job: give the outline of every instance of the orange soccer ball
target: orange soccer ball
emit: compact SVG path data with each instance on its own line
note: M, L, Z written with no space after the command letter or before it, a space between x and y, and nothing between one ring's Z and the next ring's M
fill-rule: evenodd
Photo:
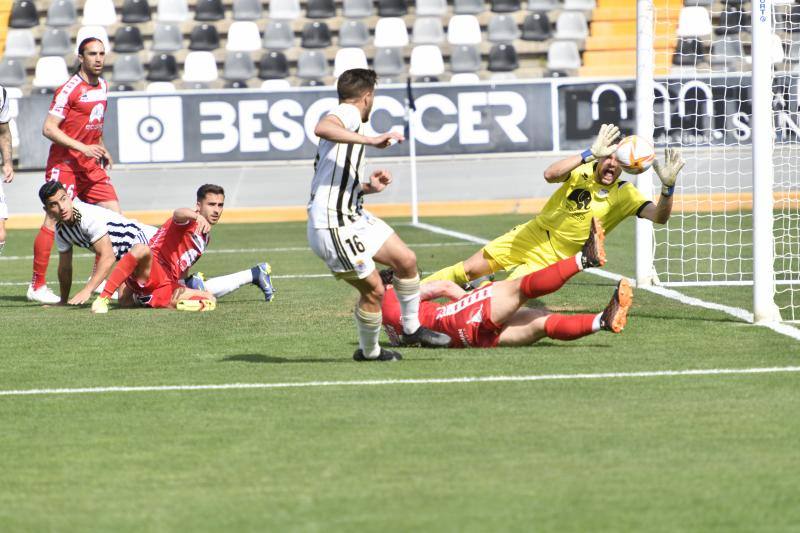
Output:
M632 135L624 138L619 144L616 153L616 157L625 172L631 174L639 174L650 168L655 158L655 153L653 144L643 138L636 135Z

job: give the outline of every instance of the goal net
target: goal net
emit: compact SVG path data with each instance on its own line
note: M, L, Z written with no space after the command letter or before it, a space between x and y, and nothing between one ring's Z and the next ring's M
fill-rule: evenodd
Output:
M653 0L653 49L675 47L672 55L655 53L654 69L653 134L655 145L679 147L687 161L676 188L673 213L667 225L653 227L653 254L654 282L669 286L713 285L724 286L753 286L758 290L767 287L769 300L778 306L782 320L800 320L800 156L798 110L800 91L798 64L800 57L800 5L780 0ZM755 122L753 114L759 103L772 102L768 105ZM769 269L767 283L759 283L759 273ZM767 216L772 203L772 217Z

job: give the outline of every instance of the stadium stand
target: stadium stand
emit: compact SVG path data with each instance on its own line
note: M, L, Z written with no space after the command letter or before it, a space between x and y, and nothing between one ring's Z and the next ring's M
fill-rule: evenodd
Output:
M108 43L107 74L112 79L116 62L126 54L138 54L139 65L146 65L146 79L124 82L131 88L144 89L148 82L182 79L188 84L219 88L234 81L242 87L259 87L265 79L285 79L292 85L332 83L335 57L340 49L359 48L383 79L402 81L405 77L449 79L455 74L470 74L456 79L487 79L513 75L520 79L550 75L627 76L635 75L635 10L629 0L417 0L209 0L109 0L19 0L7 5L7 26L0 25L0 47L4 47L0 75L26 93L47 87L35 73L38 58L60 57L70 69L74 62L74 50L83 37L94 34ZM751 38L740 30L751 3L734 0L685 0L654 0L658 20L655 48L658 77L686 66L728 71L741 65L731 57L748 57ZM420 75L419 59L411 67L415 48L428 45L438 46L443 66L442 73ZM189 55L199 51L211 53L203 57L204 81L193 81L196 75L185 77ZM795 69L800 45L785 51L776 40L774 58ZM781 6L788 21L800 23L800 4L791 2ZM248 68L246 57L228 52L245 52L253 64ZM212 57L217 76L210 74Z

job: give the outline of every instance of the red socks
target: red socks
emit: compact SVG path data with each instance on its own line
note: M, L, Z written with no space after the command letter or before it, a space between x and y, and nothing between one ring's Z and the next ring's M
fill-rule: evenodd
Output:
M45 284L46 280L46 273L55 236L54 231L42 226L34 241L34 246L33 253L34 257L33 262L33 272L32 281L33 289L36 290Z
M134 271L138 264L137 258L130 254L125 254L119 261L109 276L103 291L101 297L106 298L110 298L118 288Z
M593 333L593 323L597 314L580 314L572 315L550 314L545 323L545 331L548 338L560 340L573 340Z
M579 272L576 260L573 256L562 260L541 270L534 272L523 277L520 288L523 295L527 298L534 298L555 292L563 286L567 280Z

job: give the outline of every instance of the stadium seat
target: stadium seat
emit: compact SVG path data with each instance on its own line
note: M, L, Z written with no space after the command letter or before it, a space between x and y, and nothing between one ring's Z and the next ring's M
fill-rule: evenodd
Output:
M517 69L519 66L517 54L513 45L504 43L493 45L489 53L488 68L489 72L510 72Z
M709 61L713 69L718 70L738 70L742 68L745 58L743 46L741 40L737 37L733 35L712 42Z
M459 15L476 15L485 11L486 7L483 0L454 0L453 9L454 14Z
M48 89L55 89L64 83L69 79L69 75L65 61L62 57L54 56L40 57L36 63L34 79L32 83L34 87Z
M203 23L195 26L191 31L190 38L189 50L198 51L213 51L220 47L220 40L218 32L215 26L207 23Z
M523 23L521 39L529 41L543 41L548 40L551 36L551 31L549 19L546 12L534 12L527 15Z
M678 37L706 37L711 35L712 31L712 27L711 18L708 10L703 7L683 7L680 12L677 33Z
M73 0L57 0L49 6L47 17L47 25L51 27L60 27L71 26L77 22L77 12Z
M3 57L0 61L0 85L7 87L16 87L24 85L27 80L25 69L24 60L20 60L7 57Z
M170 52L177 51L183 48L183 40L180 28L177 24L158 22L155 27L152 40L152 50L159 52Z
M229 81L244 81L256 77L256 70L254 62L249 53L245 51L228 51L225 58L223 74L223 78Z
M442 17L446 15L447 11L447 2L444 0L416 0L416 17L424 17L428 16L433 17Z
M115 24L117 21L116 11L112 0L86 0L83 9L82 25L87 26L109 26Z
M593 11L597 6L595 0L564 0L563 10Z
M475 73L467 72L462 73L456 73L451 76L450 81L451 84L463 85L470 84L475 84L480 82L479 76Z
M125 0L122 6L122 10L121 19L123 23L130 24L136 24L151 21L151 14L149 5L147 0Z
M276 51L271 51L265 53L260 60L258 66L259 70L258 77L265 80L286 78L289 74L288 61L286 57L282 52Z
M227 39L226 50L230 51L253 52L261 49L262 41L257 24L252 21L236 21L231 24L227 33Z
M479 21L474 15L454 15L449 22L447 32L447 39L450 44L455 45L467 44L472 45L480 44L481 40L481 34Z
M454 73L473 73L479 71L481 67L481 56L477 45L468 45L456 45L452 47L450 60L451 66L450 70Z
M547 68L551 70L575 70L580 68L581 64L581 59L577 44L573 41L554 41L549 46L547 54Z
M309 80L319 80L328 75L328 66L324 51L316 50L303 50L298 58L297 67L297 76L302 79Z
M285 21L269 21L264 32L262 44L263 48L268 49L283 50L294 46L294 35L290 24Z
M369 40L369 32L365 23L361 20L349 19L343 21L339 31L339 47L360 47L368 44Z
M378 75L382 77L391 77L405 72L405 65L401 49L397 48L377 48L373 60L373 68Z
M4 55L8 57L19 58L33 57L36 53L36 45L34 35L32 31L28 29L9 29L6 37Z
M140 29L137 26L127 25L118 28L114 36L115 50L118 53L132 53L140 51L144 49L144 44Z
M322 19L335 17L336 15L334 0L308 0L306 15L309 18L320 18Z
M154 54L149 62L147 80L152 81L170 82L176 79L178 74L177 62L175 56L168 54L160 53L162 54Z
M149 93L171 93L176 91L176 87L172 82L166 81L157 81L146 84L145 91Z
M137 54L120 54L115 61L113 67L112 81L116 83L133 83L144 80L145 74L143 66Z
M79 44L86 38L92 37L100 39L103 43L107 54L112 51L112 50L106 30L103 26L82 26L77 33L74 51L77 55Z
M182 77L182 81L192 84L206 84L215 81L218 77L216 61L212 52L208 51L191 51L186 56L184 63L184 71Z
M582 12L574 11L562 11L556 20L556 26L555 39L576 39L581 40L586 38L589 34L588 25L586 18Z
M720 35L731 34L738 34L741 30L743 25L749 25L749 17L746 17L740 4L730 4L720 13L719 24L715 29L715 33Z
M42 34L40 56L63 56L70 53L73 48L68 31L63 28L49 28Z
M291 86L288 80L282 79L267 79L262 82L260 87L262 90L273 91L286 91L291 89Z
M520 32L513 15L497 14L490 19L487 29L487 36L489 41L493 43L509 43L520 37Z
M374 44L377 47L402 47L408 45L409 41L407 29L404 20L399 17L385 17L378 20L375 27Z
M225 18L223 3L222 5L222 0L196 0L196 3L194 7L195 11L195 20L208 22L221 20Z
M409 72L411 76L418 77L436 77L442 75L445 69L440 46L427 44L414 47L411 52Z
M362 48L340 48L336 54L334 62L334 71L333 76L337 78L345 71L356 68L368 68L367 58Z
M408 8L405 0L378 0L378 15L381 17L400 17L408 13Z
M521 9L520 0L491 0L491 11L498 13L506 13L518 11Z
M36 27L39 23L38 13L34 2L27 0L15 1L12 7L11 13L9 17L9 27L22 29Z
M778 34L773 33L771 43L771 57L773 65L777 65L783 62L786 57L781 38Z
M272 19L289 20L293 20L297 18L301 15L299 0L271 0L269 4L269 17Z
M301 39L301 46L304 48L325 48L331 45L332 42L330 30L326 22L314 21L305 24L302 30Z
M262 8L260 0L234 0L232 9L233 13L233 19L239 21L245 21L250 20L254 21L262 17Z
M673 56L672 65L693 67L700 63L705 62L706 51L702 43L699 39L692 37L688 37L679 39L678 45Z
M349 18L356 18L358 19L372 16L373 12L373 7L372 0L343 0L343 16Z
M163 22L182 22L189 19L189 12L187 2L186 0L158 0L157 9L157 20Z
M445 36L441 19L437 17L417 17L414 22L412 33L412 42L415 44L439 44L444 42Z
M557 0L528 0L527 5L527 9L530 11L544 11L546 12L552 10L559 9L561 6Z

